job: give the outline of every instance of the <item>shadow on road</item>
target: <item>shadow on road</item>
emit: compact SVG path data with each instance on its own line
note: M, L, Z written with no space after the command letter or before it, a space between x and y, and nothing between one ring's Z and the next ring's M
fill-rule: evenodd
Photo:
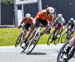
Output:
M38 52L33 52L29 55L46 55L46 53Z
M46 53L40 52L33 52L28 55L46 55ZM26 54L25 51L24 53L20 53L22 54Z

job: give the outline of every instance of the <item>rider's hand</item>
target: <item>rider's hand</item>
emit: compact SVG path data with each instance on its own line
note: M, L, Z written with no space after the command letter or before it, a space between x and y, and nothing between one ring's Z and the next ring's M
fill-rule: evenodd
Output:
M19 29L23 26L19 25L18 28Z

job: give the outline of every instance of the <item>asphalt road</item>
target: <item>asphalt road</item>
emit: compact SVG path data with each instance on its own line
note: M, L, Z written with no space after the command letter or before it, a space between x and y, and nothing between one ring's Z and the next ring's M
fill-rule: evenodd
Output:
M19 47L15 48L14 46L6 47L0 47L0 62L56 62L56 60L58 52L62 45L60 44L58 45L48 45L50 46L44 45L37 45L36 47L30 55L26 55L25 53L22 54L20 53L22 49ZM69 62L75 62L75 58L74 58Z

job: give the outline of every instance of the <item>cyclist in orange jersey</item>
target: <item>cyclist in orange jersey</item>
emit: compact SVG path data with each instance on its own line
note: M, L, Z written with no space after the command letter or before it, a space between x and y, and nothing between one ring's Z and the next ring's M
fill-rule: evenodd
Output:
M22 23L23 25L23 36L21 37L23 37L22 41L26 40L24 38L24 37L26 34L28 30L29 32L29 27L30 29L33 25L33 16L32 18L30 13L27 13L26 15L22 20L19 26L18 27L18 28L22 27Z
M50 32L50 28L51 28L54 22L54 8L53 7L49 7L45 9L38 12L34 19L36 23L36 24L34 25L39 26L40 22L43 26L45 26L46 29L40 34L42 35L46 33L49 33Z
M38 12L36 16L34 18L34 23L32 24L34 24L31 30L30 31L30 32L26 39L28 39L31 34L33 31L35 27L39 27L40 22L43 26L45 26L46 29L40 34L42 35L46 33L49 33L50 32L50 28L51 28L54 22L54 11L55 11L53 7L49 7L45 9Z

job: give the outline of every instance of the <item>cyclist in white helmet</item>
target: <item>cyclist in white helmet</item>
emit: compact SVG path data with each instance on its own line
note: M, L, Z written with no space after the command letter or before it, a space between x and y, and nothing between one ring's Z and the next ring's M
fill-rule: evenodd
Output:
M58 14L58 15L55 20L56 30L59 30L59 32L61 28L62 29L61 33L63 31L65 22L65 20L62 15L63 14Z
M36 24L34 25L38 26L40 22L46 29L41 33L41 35L46 34L50 32L50 28L51 28L54 22L54 13L55 11L53 7L49 7L47 8L42 10L38 12L34 19L36 22Z
M25 39L24 38L27 32L28 30L29 32L29 27L30 29L33 25L33 16L32 18L30 13L26 13L25 17L23 18L19 26L18 27L18 28L22 27L23 24L23 35L22 33L23 39L22 38L23 42Z

